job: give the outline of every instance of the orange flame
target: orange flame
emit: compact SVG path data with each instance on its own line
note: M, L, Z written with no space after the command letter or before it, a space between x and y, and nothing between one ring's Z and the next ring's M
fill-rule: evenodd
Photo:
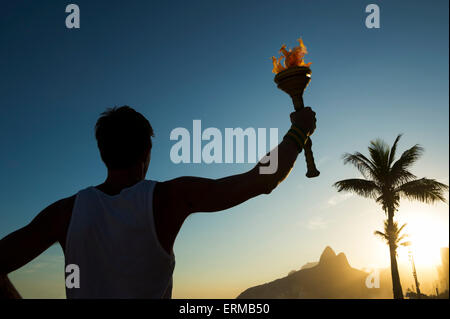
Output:
M306 54L308 53L306 47L300 37L297 41L299 42L299 46L292 48L294 49L286 50L286 45L283 45L280 50L281 55L278 59L272 56L273 68L272 72L276 74L288 68L296 66L303 66L308 67L313 63L305 63L303 59Z

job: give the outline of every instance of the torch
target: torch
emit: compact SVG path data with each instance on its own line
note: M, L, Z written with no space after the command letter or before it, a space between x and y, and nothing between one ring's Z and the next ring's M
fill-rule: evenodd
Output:
M311 71L309 67L311 63L306 63L302 60L307 51L303 43L302 39L298 39L300 45L287 51L284 44L280 50L280 52L284 55L279 58L272 57L274 67L272 72L276 74L274 80L278 87L280 89L287 93L292 99L295 110L299 110L304 108L303 93L310 81L311 77ZM320 174L315 165L312 149L312 142L309 137L304 147L305 156L307 167L307 171L306 176L309 178L316 177ZM281 62L285 59L283 63Z

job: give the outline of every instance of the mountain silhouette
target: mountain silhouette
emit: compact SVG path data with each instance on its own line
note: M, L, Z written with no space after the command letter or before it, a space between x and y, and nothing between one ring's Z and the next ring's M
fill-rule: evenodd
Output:
M308 263L302 266L301 269L306 269L311 268L317 265L319 263L317 262L308 262ZM294 271L296 270L292 271L292 272L296 272Z
M323 263L328 261L336 257L336 255L334 251L331 247L327 246L322 253L319 260L319 263Z
M252 298L261 299L295 298L308 299L322 299L343 298L347 299L362 298L381 298L380 294L385 292L375 288L367 288L365 282L369 274L365 272L351 267L344 253L336 254L331 247L327 246L321 255L318 263L309 263L304 266L299 271L291 271L288 276L284 277L271 282L250 288L241 293L237 298L248 299Z

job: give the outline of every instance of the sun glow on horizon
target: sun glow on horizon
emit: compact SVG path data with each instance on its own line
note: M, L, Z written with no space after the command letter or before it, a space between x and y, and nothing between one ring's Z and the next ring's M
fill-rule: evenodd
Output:
M411 247L405 247L401 246L398 250L399 259L403 261L409 261L409 252L411 251L415 263L417 267L435 267L441 264L440 248L449 246L449 236L448 209L446 214L438 211L432 207L420 207L414 206L407 209L401 209L406 212L399 220L402 224L407 223L403 231L409 235L406 240L411 242Z

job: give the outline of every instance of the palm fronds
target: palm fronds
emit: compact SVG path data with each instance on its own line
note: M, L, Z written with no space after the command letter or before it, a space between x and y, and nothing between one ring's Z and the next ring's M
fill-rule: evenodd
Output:
M417 200L426 203L434 203L438 201L447 202L444 196L444 192L448 191L448 186L433 179L422 178L417 180L410 181L399 186L399 187L394 191L411 200Z
M339 181L333 185L337 188L338 192L344 191L351 192L355 193L361 196L369 198L375 198L380 194L380 189L375 182L369 180L361 179L349 179L345 180Z

